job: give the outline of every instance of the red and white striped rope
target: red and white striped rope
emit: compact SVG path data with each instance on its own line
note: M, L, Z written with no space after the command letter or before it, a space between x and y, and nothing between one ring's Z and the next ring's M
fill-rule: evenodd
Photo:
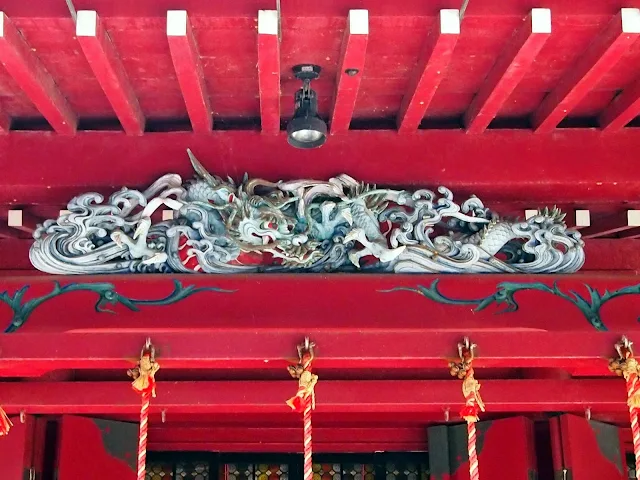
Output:
M477 441L476 422L474 421L467 420L468 434L468 454L469 458L470 480L479 480L479 467L478 456L476 447ZM475 397L472 395L466 399L466 405L475 409L476 405L475 401Z
M132 384L133 390L141 395L141 403L138 447L137 458L137 480L145 480L146 474L146 463L149 421L150 403L152 397L155 397L155 374L160 367L155 360L155 349L148 338L141 352L140 360L135 368L129 370L127 374L134 379Z
M625 378L626 382L627 398L627 402L629 410L635 460L636 476L640 471L640 429L639 418L640 396L640 388L639 365L633 354L632 343L625 336L615 345L619 358L617 359L612 359L609 364L610 370Z
M313 480L312 447L312 427L311 414L313 406L313 400L311 397L307 397L303 414L304 432L304 480Z
M303 414L303 443L304 459L303 476L304 480L313 480L312 441L312 412L315 408L315 396L314 389L318 377L311 372L314 355L313 350L315 345L306 338L304 344L298 346L299 364L290 366L288 369L293 378L298 379L298 389L296 395L290 398L286 403L290 406L292 410Z
M151 392L146 392L141 395L142 400L140 416L139 442L138 446L137 467L137 480L145 480L146 472L147 441L148 435L148 423L150 406Z
M484 404L480 396L479 391L480 385L475 379L472 365L475 345L471 343L469 339L465 338L463 343L458 344L459 362L451 362L449 365L451 375L463 380L462 389L463 395L465 399L465 404L461 412L461 417L467 422L468 440L468 451L470 475L470 480L479 480L479 464L477 448L477 434L476 423L479 419L477 414L481 411L484 411Z
M638 408L634 407L629 401L630 420L633 440L633 444L635 459L636 471L636 475L640 474L640 426L638 420ZM640 394L640 380L636 374L627 376L627 391L628 399L630 400L635 396Z

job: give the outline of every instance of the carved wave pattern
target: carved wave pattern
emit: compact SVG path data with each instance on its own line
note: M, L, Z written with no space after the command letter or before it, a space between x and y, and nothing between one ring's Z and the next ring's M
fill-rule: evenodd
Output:
M105 199L97 193L86 193L71 200L67 207L69 213L47 221L36 230L30 256L32 264L41 271L56 274L157 273L236 273L293 271L308 272L352 272L357 270L405 273L571 273L580 269L584 262L583 242L578 232L568 229L559 210L546 208L527 220L503 219L473 196L459 205L448 188L408 190L382 188L358 182L347 175L340 175L327 181L301 180L273 182L245 177L239 184L210 174L189 151L196 177L186 182L177 174L164 175L143 192L124 188ZM159 221L154 214L161 207L172 212L171 218Z

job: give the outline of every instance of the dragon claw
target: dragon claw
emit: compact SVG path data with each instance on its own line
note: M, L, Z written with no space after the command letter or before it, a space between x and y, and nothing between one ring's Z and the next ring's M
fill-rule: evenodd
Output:
M134 240L141 236L142 235L146 235L151 225L151 219L147 217L143 217L140 221L138 226L134 234L133 238Z
M154 264L160 264L166 262L168 258L167 254L163 252L160 252L147 259L143 260L143 264L147 265Z
M347 243L351 241L357 240L357 239L360 234L362 230L357 228L356 229L352 229L350 232L345 235L343 243Z
M111 234L111 239L115 242L118 247L122 247L123 245L122 236L122 232L116 231Z
M357 254L357 252L350 252L348 256L351 262L356 268L360 269L359 258L359 257Z

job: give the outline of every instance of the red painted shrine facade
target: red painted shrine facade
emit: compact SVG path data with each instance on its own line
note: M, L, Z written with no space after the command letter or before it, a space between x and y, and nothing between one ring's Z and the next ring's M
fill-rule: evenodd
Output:
M614 480L636 476L626 382L608 369L622 335L640 342L640 215L638 155L640 148L640 12L633 3L552 1L534 5L525 2L338 0L310 3L296 0L140 1L121 4L99 0L49 3L6 1L0 20L0 328L0 403L14 425L0 440L1 480L136 479L141 403L127 376L150 337L161 369L155 375L157 396L150 400L145 478L252 480L304 478L303 419L285 404L299 386L286 369L298 361L296 346L308 336L315 344L316 408L313 412L313 479L463 480L472 476L461 379L451 377L448 363L459 361L457 346L466 336L477 345L473 366L486 409L478 415L476 448L481 478ZM539 208L558 206L567 216L548 228L567 242L560 259L576 248L585 255L578 272L543 269L535 274L497 254L485 261L490 273L375 269L376 261L411 251L415 244L403 242L397 217L389 217L384 245L353 239L371 250L361 264L304 271L288 269L291 249L240 257L223 265L256 269L204 275L194 266L136 273L53 275L33 258L48 236L37 225L77 213L72 199L89 191L109 196L124 186L141 192L164 174L194 176L185 150L190 149L207 171L243 186L242 174L276 183L253 196L273 200L305 196L317 183L292 193L285 188L298 178L344 182L331 202L339 208L363 192L340 173L386 190L382 216L392 190L397 206L404 193L447 186L458 198L476 195L504 218L535 219ZM291 68L304 63L321 66L320 77L311 81L318 119L329 129L322 147L302 150L289 144L298 114L293 101L302 84ZM181 207L162 206L148 218L154 224L186 217ZM134 226L128 255L119 261L135 261ZM350 206L342 225L359 223ZM277 230L279 215L259 227ZM224 192L224 209L240 200ZM153 245L141 245L142 260ZM447 255L435 249L433 263Z

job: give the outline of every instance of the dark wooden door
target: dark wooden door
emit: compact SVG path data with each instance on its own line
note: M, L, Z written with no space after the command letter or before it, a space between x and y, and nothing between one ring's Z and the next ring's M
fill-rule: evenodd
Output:
M599 422L590 421L585 418L572 415L562 415L551 420L551 439L555 474L557 479L564 480L627 480L627 472L624 449L621 441L619 429L615 426Z
M480 476L484 480L531 480L537 477L533 425L531 421L523 417L515 417L500 420L477 423L477 446ZM431 475L431 480L470 480L467 444L467 424L433 427L429 429L428 445Z
M23 480L35 479L38 472L37 465L39 462L37 457L42 451L42 444L44 438L36 435L36 419L31 416L26 416L22 424L18 417L10 418L14 425L11 429L9 435L0 437L0 478L3 480Z
M58 475L57 480L136 480L136 464L138 425L129 423L111 421L71 416L64 416L60 421L58 459L57 465Z

